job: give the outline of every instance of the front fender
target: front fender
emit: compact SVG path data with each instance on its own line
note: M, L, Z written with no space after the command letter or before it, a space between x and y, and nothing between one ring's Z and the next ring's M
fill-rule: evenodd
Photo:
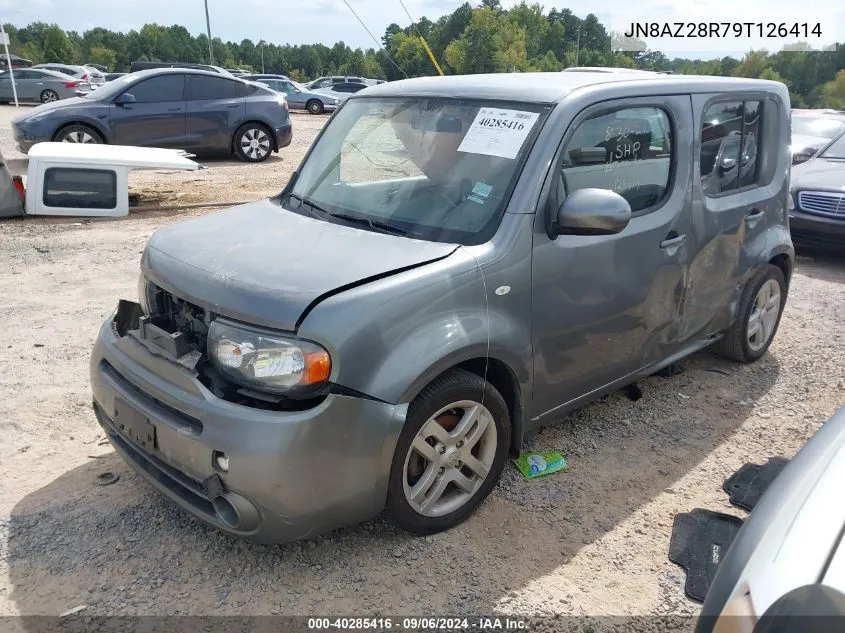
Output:
M309 313L298 330L298 336L319 342L326 347L332 358L334 383L387 402L397 404L407 402L437 374L464 360L486 357L490 329L484 283L474 257L459 249L447 258L339 293L324 300Z

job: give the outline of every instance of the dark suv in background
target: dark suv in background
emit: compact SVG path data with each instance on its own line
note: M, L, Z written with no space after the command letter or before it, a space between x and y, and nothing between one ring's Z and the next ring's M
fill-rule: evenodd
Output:
M198 70L180 69L158 69L131 73L114 80L87 96L39 106L12 120L14 138L23 152L27 152L34 144L45 141L128 145L185 149L197 154L233 153L246 162L260 162L290 143L292 131L287 102L284 97L266 88L236 78Z

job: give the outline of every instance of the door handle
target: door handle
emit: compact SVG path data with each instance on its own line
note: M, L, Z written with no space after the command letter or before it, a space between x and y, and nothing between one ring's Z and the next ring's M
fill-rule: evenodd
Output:
M666 239L660 243L660 248L664 250L672 249L680 246L686 242L687 237L685 234L672 237Z
M227 107L230 108L235 108L239 107L240 104L228 104Z
M171 112L177 112L182 110L182 108L181 107L178 107L174 108L170 108L166 111Z
M745 217L745 221L749 228L753 228L764 216L764 212L758 209L754 209L750 214Z

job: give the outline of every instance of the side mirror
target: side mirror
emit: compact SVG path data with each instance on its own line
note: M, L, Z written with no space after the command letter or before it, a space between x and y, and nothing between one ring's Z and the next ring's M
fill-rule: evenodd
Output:
M557 235L567 234L574 235L606 235L617 234L624 230L630 221L632 210L627 200L613 191L594 188L586 188L575 191L568 195L558 210L555 223L552 227L552 234Z
M120 95L115 99L114 103L119 106L122 106L135 103L136 100L133 94L126 92Z
M723 157L720 161L719 165L721 172L726 172L731 170L736 167L738 162L736 158L732 157Z

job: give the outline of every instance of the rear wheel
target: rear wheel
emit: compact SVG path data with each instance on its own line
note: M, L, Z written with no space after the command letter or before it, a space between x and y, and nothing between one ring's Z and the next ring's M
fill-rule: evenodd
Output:
M310 101L305 105L309 113L317 115L318 114L322 114L324 111L323 103L316 99Z
M771 264L766 264L748 283L741 297L736 321L716 345L716 350L723 355L735 360L746 363L755 361L766 353L776 333L787 296L787 286L782 270Z
M502 472L509 448L511 427L508 409L500 393L490 384L479 376L463 370L454 370L432 381L410 405L405 425L400 435L391 466L387 506L395 521L403 528L415 534L430 534L454 527L469 517L495 486Z
M254 163L261 162L267 159L272 151L273 146L269 130L265 127L256 123L248 123L239 128L235 135L234 146L235 152L240 159L245 161Z
M59 95L53 90L48 89L43 91L42 91L40 95L40 99L41 103L50 103L59 100Z
M54 143L55 142L94 144L101 144L104 142L101 136L96 131L89 127L84 125L70 125L59 130L53 138Z

